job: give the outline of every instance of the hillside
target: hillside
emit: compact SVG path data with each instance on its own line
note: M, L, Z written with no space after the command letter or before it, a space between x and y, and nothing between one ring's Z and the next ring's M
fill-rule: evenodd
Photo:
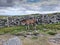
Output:
M20 25L18 26L18 25L10 26L10 27L2 27L2 28L0 28L0 39L3 39L3 40L8 40L9 38L14 37L16 36L19 37L21 39L23 45L59 45L60 43L58 43L59 41L58 40L60 40L60 37L56 38L56 39L58 39L58 40L55 40L55 43L54 40L50 39L51 38L54 37L53 39L55 39L55 35L57 37L56 35L58 34L60 34L60 22L57 23L46 24L46 23L45 24L38 24L38 25L36 25L36 30L34 30L34 27L32 25L29 26L30 29L28 30L26 29L26 25ZM26 16L34 16L34 17L39 17L40 15L49 15L49 16L58 15L60 16L60 13L53 13L53 14L30 14L30 15L23 15L23 16L12 16L13 19L14 17L20 17L21 18L21 17L26 17ZM7 18L8 16L0 16L0 19L4 18L4 19ZM52 40L51 42L50 40ZM12 22L10 21L10 22ZM11 16L10 16L11 17ZM57 43L56 42L57 42Z

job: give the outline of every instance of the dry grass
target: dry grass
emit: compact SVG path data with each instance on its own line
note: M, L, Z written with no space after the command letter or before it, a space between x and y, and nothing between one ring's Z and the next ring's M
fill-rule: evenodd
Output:
M23 45L50 45L48 42L48 38L46 37L38 37L37 39L27 38L22 37L21 40L22 38Z
M46 37L38 37L37 39L27 38L20 36L19 37L22 41L23 45L50 45L48 42ZM0 38L5 40L9 40L8 39L15 36L12 35L0 35Z

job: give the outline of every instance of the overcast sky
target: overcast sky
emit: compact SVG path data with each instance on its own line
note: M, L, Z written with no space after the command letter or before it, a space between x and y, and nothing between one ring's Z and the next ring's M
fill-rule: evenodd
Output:
M39 13L43 13L41 14L46 13L47 13L60 12L60 0L0 0L0 15L20 15L24 14L22 15L26 14Z

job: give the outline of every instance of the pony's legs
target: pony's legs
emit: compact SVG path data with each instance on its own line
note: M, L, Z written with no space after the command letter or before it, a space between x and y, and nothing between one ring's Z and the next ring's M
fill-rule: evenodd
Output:
M36 30L36 24L35 25L34 29L35 28L34 30Z
M27 26L26 24L26 30L29 30L30 29L28 24Z
M35 31L36 29L36 24L33 24L33 27Z
M26 30L28 30L27 24L26 26Z
M28 31L30 29L29 24L27 28L28 28Z

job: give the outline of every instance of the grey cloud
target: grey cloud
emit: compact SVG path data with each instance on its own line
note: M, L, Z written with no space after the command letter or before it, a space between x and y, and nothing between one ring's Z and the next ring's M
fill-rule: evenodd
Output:
M0 0L0 7L5 7L12 6L12 0Z
M0 0L0 15L1 13L5 13L6 12L6 15L8 13L9 14L9 13L12 13L13 14L13 13L16 13L16 14L18 13L19 15L21 13L24 12L24 14L29 12L29 13L33 13L31 11L43 12L42 11L60 11L60 0L40 0L40 2L35 2L35 3L28 3L27 0L8 0L8 1L7 0ZM27 12L27 11L29 11ZM3 3L2 3L3 2ZM13 13L12 12L13 12ZM17 13L16 12L17 12Z
M60 4L60 1L58 0L40 0L40 2L34 3L28 3L27 0L0 0L0 6L13 6L11 5L15 6L13 5L19 5L24 4L36 6L37 4L38 6L45 5L49 5L56 4Z

